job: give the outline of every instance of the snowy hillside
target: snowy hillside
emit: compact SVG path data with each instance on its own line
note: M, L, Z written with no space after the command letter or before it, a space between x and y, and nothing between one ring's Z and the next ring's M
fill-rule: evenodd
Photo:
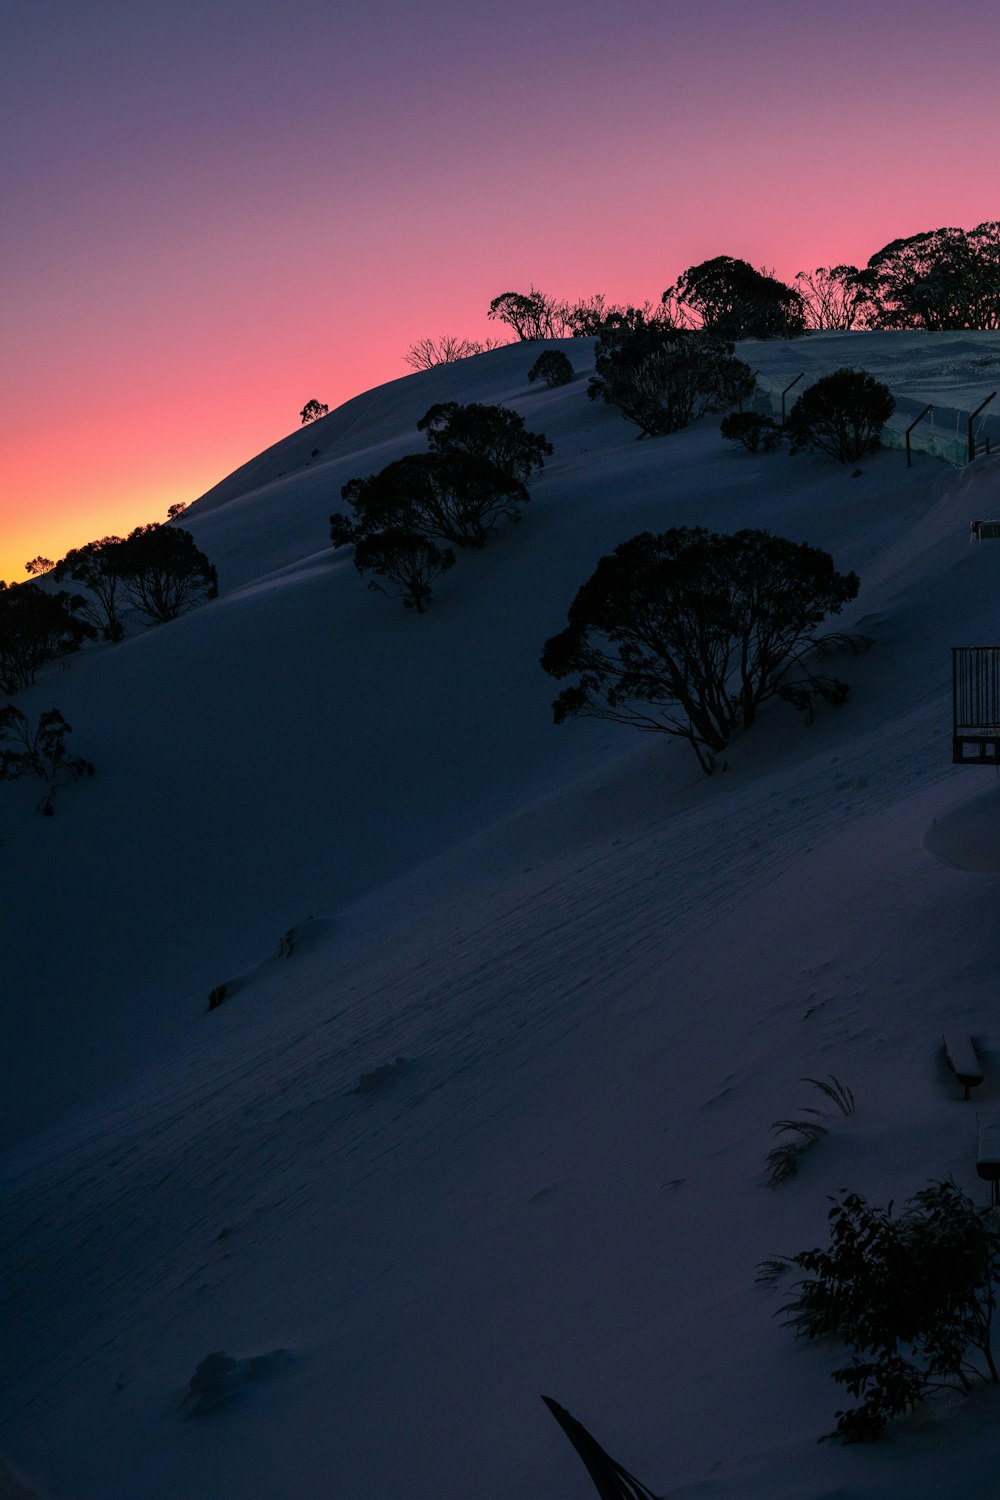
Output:
M717 418L651 442L585 393L592 344L569 341L577 378L555 391L527 384L533 354L516 345L372 390L254 459L192 506L184 522L219 570L220 597L172 623L68 658L17 698L26 711L60 707L97 776L60 794L55 818L41 819L23 782L0 787L6 1001L0 1271L0 1449L57 1500L270 1500L279 1495L373 1500L587 1500L594 1486L538 1396L555 1396L658 1495L803 1500L827 1496L979 1499L990 1492L1000 1398L994 1390L903 1424L871 1448L816 1445L843 1399L830 1380L834 1349L797 1344L773 1317L781 1296L754 1283L758 1261L821 1243L829 1195L846 1186L887 1203L951 1173L978 1200L975 1114L940 1061L942 1029L979 1037L988 1072L977 1103L1000 1103L999 788L995 771L951 766L950 647L998 640L1000 547L968 544L969 520L1000 514L1000 458L957 467L885 450L853 472L819 456L751 455L720 440ZM862 589L839 623L873 638L871 652L843 666L851 697L811 725L776 703L707 780L685 744L583 719L555 728L538 653L599 556L639 530L699 524L721 532L754 525L825 548ZM434 401L505 402L555 445L522 521L441 579L426 617L368 590L327 530L343 484L424 445L414 425ZM1000 363L1000 335L841 334L739 348L771 390L854 363L889 381L905 409L941 402L938 450L990 390ZM806 1079L831 1075L852 1088L858 1104L773 1192L763 1178L772 1122L813 1101ZM183 1399L197 1365L219 1350L237 1360L215 1406ZM208 992L226 981L226 1002L208 1014Z

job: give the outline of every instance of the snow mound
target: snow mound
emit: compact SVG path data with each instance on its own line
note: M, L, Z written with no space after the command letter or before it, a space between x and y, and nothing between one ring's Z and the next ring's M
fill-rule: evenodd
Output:
M950 809L932 822L925 836L924 843L928 851L943 863L957 869L984 874L1000 873L1000 787L993 786Z

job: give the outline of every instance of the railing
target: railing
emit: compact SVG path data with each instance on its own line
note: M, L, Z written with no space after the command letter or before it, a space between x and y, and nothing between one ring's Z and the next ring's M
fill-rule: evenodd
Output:
M1000 646L952 647L953 707L953 762L959 764L1000 764Z

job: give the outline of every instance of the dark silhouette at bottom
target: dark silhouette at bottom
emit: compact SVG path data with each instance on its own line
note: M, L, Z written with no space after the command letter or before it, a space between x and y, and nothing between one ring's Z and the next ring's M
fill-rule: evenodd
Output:
M582 1424L554 1400L543 1395L543 1400L575 1448L591 1477L602 1500L658 1500L657 1496L607 1454Z

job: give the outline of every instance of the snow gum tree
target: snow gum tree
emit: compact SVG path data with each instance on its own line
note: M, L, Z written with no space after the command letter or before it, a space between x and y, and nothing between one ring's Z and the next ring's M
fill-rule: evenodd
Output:
M190 532L174 525L152 523L136 528L111 550L112 566L120 580L123 594L130 604L152 624L170 622L202 598L214 599L218 592L217 574L214 567L196 545Z
M36 723L10 702L0 712L0 780L12 780L33 774L45 782L46 792L38 810L47 815L52 815L55 794L59 787L94 773L93 764L81 757L70 757L65 742L71 727L56 707L40 714Z
M542 434L527 431L522 417L516 412L501 405L446 403L433 405L417 423L417 430L425 434L430 452L442 454L461 453L487 461L522 484L527 482L534 471L543 467L545 458L552 455L553 447Z
M122 578L116 565L117 550L123 540L117 536L109 536L70 550L54 567L54 577L58 580L68 577L85 587L88 592L80 606L80 614L97 628L105 641L120 641L124 635L124 628L118 613L123 594Z
M587 392L590 399L602 399L639 427L643 436L658 436L678 431L711 410L724 410L752 392L754 381L750 367L733 356L733 344L643 318L636 326L607 326L599 337L595 352L595 376L590 379Z
M330 519L333 545L342 545L389 530L403 530L432 541L445 541L461 547L482 547L503 516L516 515L520 506L530 499L525 486L488 460L464 452L413 454L395 461L375 475L350 481L342 490L342 498L352 504L355 518L336 512Z
M405 607L423 614L430 601L434 579L454 565L456 553L450 548L441 548L426 538L404 528L389 528L359 536L355 543L354 562L358 572L374 574L368 585L370 589L393 594L401 598Z
M546 642L540 664L556 679L576 678L552 704L556 724L576 715L598 717L688 740L707 775L736 730L752 727L761 703L778 696L810 715L817 699L840 705L849 692L845 683L812 671L806 659L834 646L850 646L848 637L815 634L822 620L856 596L860 582L854 573L838 574L828 553L755 529L722 536L700 528L675 528L662 533L639 533L602 558L571 604L566 629Z
M79 615L86 602L81 596L62 591L54 593L32 582L8 585L0 581L0 686L6 692L12 694L35 680L36 673L44 663L77 650L84 640L96 636L95 627Z
M757 270L745 261L727 256L719 256L687 269L663 295L666 302L673 302L702 328L728 340L795 336L805 331L806 319L801 294L765 271Z

